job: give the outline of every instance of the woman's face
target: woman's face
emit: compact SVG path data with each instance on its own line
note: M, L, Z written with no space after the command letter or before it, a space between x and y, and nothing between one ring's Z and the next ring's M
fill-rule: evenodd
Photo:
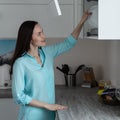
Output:
M42 46L46 46L45 36L43 30L39 24L36 24L33 30L32 38L31 43L33 46L38 47Z

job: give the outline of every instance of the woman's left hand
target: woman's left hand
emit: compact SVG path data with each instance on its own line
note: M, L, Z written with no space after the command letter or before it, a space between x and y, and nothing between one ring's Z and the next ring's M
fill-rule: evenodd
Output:
M87 12L86 10L82 16L80 23L83 24L84 24L84 23L88 18L91 14L92 16L92 13L87 10Z
M80 21L71 34L77 41L78 38L80 33L83 26L85 22L92 13L87 10L87 12L86 10L82 16L81 20Z

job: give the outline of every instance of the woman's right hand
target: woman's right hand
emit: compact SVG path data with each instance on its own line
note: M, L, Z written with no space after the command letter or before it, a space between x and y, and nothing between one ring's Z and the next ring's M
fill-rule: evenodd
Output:
M47 104L46 103L45 108L52 111L61 110L65 110L69 107L63 105L55 104Z
M39 107L47 109L52 111L61 110L65 110L69 107L57 104L50 104L36 100L32 100L29 104L31 106L38 107L39 109Z

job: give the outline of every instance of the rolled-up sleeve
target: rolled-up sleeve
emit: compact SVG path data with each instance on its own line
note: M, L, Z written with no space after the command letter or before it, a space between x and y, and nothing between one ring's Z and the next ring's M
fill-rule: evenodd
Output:
M55 57L56 57L65 52L69 50L74 47L77 42L77 41L72 35L68 36L68 38L66 38L63 42L54 44L55 45L47 46L47 51L49 51L49 55Z
M25 72L24 68L25 70L24 66L19 62L21 61L16 61L13 66L12 82L12 95L14 100L16 104L19 104L24 105L29 104L32 99L31 97L26 94L25 93Z
M77 41L76 40L71 34L68 38L67 38L62 42L55 45L54 46L54 53L53 51L54 55L53 53L54 57L55 57L69 50L74 47Z

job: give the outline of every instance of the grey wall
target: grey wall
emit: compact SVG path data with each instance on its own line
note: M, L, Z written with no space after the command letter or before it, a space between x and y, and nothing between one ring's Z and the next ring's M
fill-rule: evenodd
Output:
M93 67L96 79L97 80L103 80L101 79L107 80L111 80L112 84L112 85L117 87L120 83L119 76L119 72L120 68L119 63L120 58L119 54L120 46L120 41L99 40L98 40L87 39L85 40L79 40L76 46L68 52L56 58L55 63L55 83L58 84L63 84L65 83L63 73L62 73L56 69L56 65L57 66L61 67L62 64L68 64L70 67L73 73L80 64L85 64ZM63 40L62 38L56 39L52 39L52 38L47 40L48 44L52 44L56 42L59 42ZM83 80L80 74L78 72L77 79L78 84Z
M119 78L120 70L120 64L119 66L120 62L120 41L118 40L114 41L114 40L112 41L105 41L107 44L106 43L107 47L106 45L107 50L106 53L107 51L106 61L105 59L106 64L105 69L104 78L107 79L111 80L111 81L113 85L114 86L120 88L120 78L119 80L120 76Z

